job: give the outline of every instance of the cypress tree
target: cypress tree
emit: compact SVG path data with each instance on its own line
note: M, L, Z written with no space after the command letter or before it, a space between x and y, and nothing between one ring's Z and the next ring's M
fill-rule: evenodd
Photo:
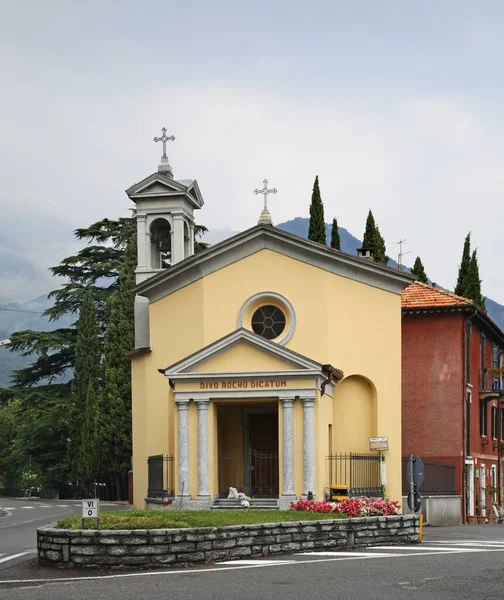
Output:
M428 283L428 279L422 262L419 256L417 256L413 267L411 271L411 273L417 277L420 282L424 283Z
M374 217L370 209L366 222L366 226L362 244L364 248L372 249L373 253L373 257L375 261L381 264L387 264L388 258L386 255L386 248L384 239L381 235L378 227L375 222Z
M136 235L132 235L128 242L122 267L119 274L119 289L108 298L108 314L104 348L104 381L102 399L103 420L101 425L102 437L102 454L107 457L106 471L109 481L117 487L118 496L126 497L126 480L132 452L131 441L131 365L126 353L134 347L134 297L133 288L135 284L134 270L136 265Z
M337 220L338 219L334 218L332 223L331 236L331 248L339 250L341 249L341 244L339 231L338 227Z
M310 208L310 219L309 224L308 239L325 245L327 244L326 235L326 229L324 215L324 209L319 187L318 175L317 175L314 183Z
M475 249L472 254L469 267L467 274L465 293L467 298L472 299L476 306L482 310L486 310L486 302L481 293L481 281L479 275L479 268L477 256L477 250Z
M83 477L90 492L91 484L101 478L100 451L100 422L101 418L100 411L100 390L96 387L97 383L90 380L88 386L86 397L86 405L81 429L82 433L79 456L79 471Z
M468 278L471 260L471 252L470 231L466 237L464 243L462 258L459 268L457 283L454 290L455 294L465 297L469 297L467 292Z
M91 463L89 457L82 452L82 448L86 449L94 436L92 427L95 417L91 417L96 408L88 406L89 402L96 404L96 396L99 392L102 349L100 334L100 328L97 318L93 296L91 290L86 290L80 309L77 330L75 356L74 379L72 383L73 404L70 419L70 433L71 441L69 452L74 476L87 478L90 471L89 467Z

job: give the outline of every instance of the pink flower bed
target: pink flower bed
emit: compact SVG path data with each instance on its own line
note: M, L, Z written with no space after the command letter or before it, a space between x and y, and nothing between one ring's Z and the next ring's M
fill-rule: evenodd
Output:
M297 511L304 511L324 513L331 513L344 514L351 518L354 517L379 516L387 516L399 514L400 504L396 501L385 501L381 499L374 499L361 497L337 502L306 500L300 500L294 503L291 503L290 510Z

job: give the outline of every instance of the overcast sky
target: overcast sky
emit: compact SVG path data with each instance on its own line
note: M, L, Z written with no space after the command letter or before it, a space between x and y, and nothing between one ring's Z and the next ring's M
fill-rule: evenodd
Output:
M399 0L261 1L93 1L20 0L3 4L0 28L0 107L2 116L0 201L19 208L22 219L30 206L65 219L73 226L84 226L99 218L125 215L131 206L123 190L156 170L161 150L152 140L164 125L176 138L168 152L176 178L197 178L206 203L196 220L212 229L242 230L256 224L263 198L252 194L265 177L280 191L269 203L275 223L307 215L315 174L319 175L327 222L334 217L353 234L361 238L368 209L372 209L391 256L397 257L397 240L407 238L405 262L409 264L420 254L430 278L447 287L454 286L464 237L469 230L478 249L484 294L504 303L504 281L502 263L504 208L504 141L503 95L504 5L502 1Z

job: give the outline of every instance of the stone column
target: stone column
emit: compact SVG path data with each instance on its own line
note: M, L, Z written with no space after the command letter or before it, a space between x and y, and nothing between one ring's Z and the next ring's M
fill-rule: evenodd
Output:
M201 503L207 503L210 507L211 501L209 490L209 450L208 427L208 412L209 398L196 400L198 412L198 438L197 442L198 450L198 493L197 500Z
M147 238L146 220L147 214L138 212L136 216L137 228L137 268L145 270L148 266L147 260L150 260L150 255L147 254L147 248L150 248L150 244L146 244Z
M294 438L293 411L294 397L280 397L283 407L283 488L283 492L279 500L279 506L280 510L287 510L290 506L290 502L297 500L294 491Z
M314 410L315 396L308 396L306 397L301 397L303 404L303 497L307 497L309 491L315 494L314 490L315 480L315 451L314 428Z
M176 264L184 259L184 219L182 215L174 214L173 217L172 243L171 252L171 259L172 265Z
M188 410L189 400L174 400L178 408L178 493L177 495L182 498L190 498L189 477L189 433Z

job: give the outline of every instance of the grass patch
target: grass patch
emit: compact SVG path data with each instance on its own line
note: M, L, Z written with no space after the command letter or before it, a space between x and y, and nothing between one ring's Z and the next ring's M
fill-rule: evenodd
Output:
M182 511L170 510L166 511L150 510L125 510L121 511L109 511L101 513L100 522L101 529L113 530L128 529L150 529L173 528L202 527L219 527L223 526L268 523L273 523L285 521L302 521L346 518L347 515L293 511L263 510L246 510L220 511L216 510L188 511ZM66 529L82 529L82 519L76 516L58 520L56 527ZM86 520L86 529L95 529L95 520Z

